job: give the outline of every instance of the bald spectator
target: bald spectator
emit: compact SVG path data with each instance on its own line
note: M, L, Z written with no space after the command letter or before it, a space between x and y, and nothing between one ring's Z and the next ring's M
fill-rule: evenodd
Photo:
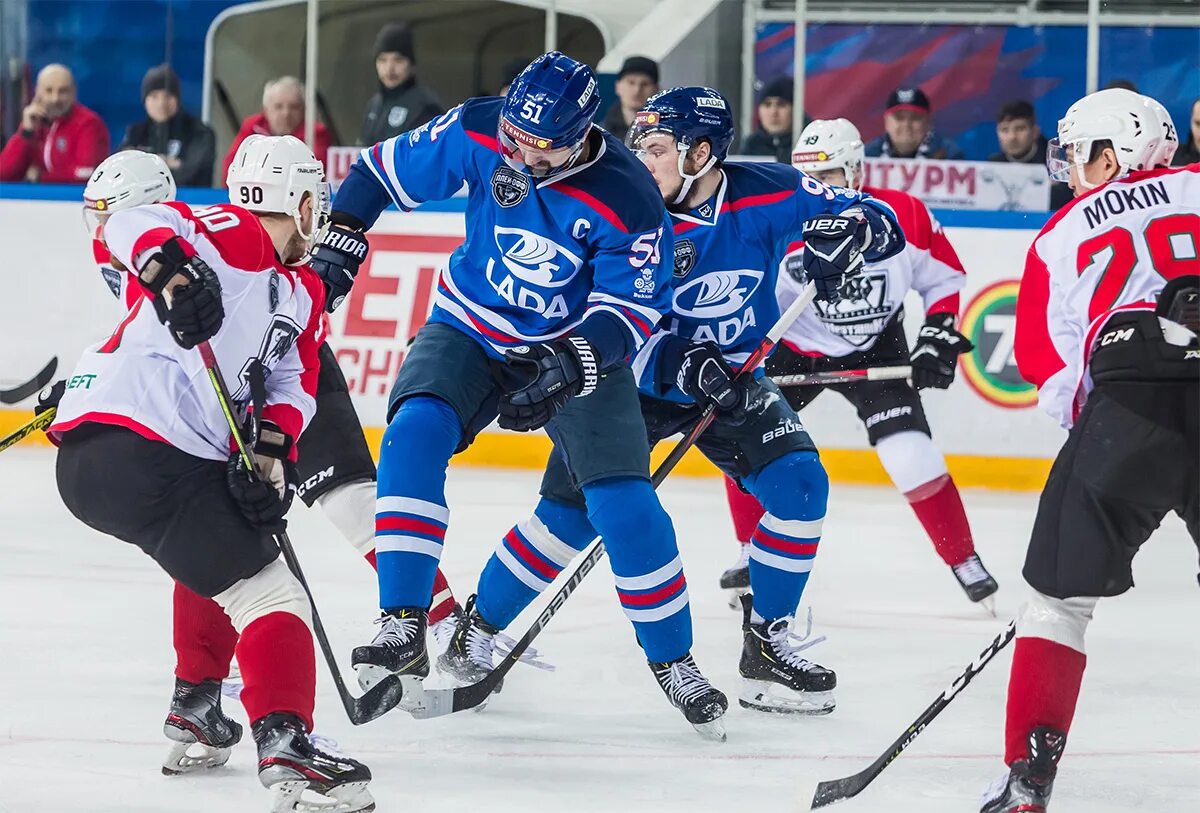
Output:
M143 78L141 92L147 119L129 126L119 149L135 149L157 154L163 159L171 171L177 186L211 186L213 167L215 160L215 139L212 130L198 119L182 109L180 102L180 84L178 75L166 64L151 68Z
M655 61L643 56L629 56L624 62L618 74L614 90L619 100L609 109L602 123L602 127L623 142L637 112L643 108L649 98L659 91L659 67Z
M965 158L961 150L950 140L939 135L933 130L930 99L919 87L901 87L892 92L888 99L884 118L885 134L867 144L864 149L867 156L901 158L951 159L956 160Z
M77 101L75 80L70 70L62 64L50 64L38 73L34 99L23 109L20 130L9 139L0 155L0 181L10 182L24 180L48 183L84 183L109 152L109 136L106 126L98 115Z
M292 135L301 140L305 138L305 87L296 77L285 76L266 83L263 93L263 111L245 119L234 139L224 161L218 185L223 186L230 165L241 143L251 134L279 136ZM318 160L325 163L331 139L327 128L320 122L315 122L313 152Z
M375 65L379 84L376 92L368 102L358 143L364 146L373 145L423 125L445 112L436 94L419 80L415 71L415 52L411 30L403 24L389 24L381 29L375 41Z

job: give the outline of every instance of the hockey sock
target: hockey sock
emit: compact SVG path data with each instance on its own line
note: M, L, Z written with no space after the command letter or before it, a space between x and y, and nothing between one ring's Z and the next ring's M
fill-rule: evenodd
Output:
M205 680L223 680L228 676L230 664L238 638L237 632L222 607L213 600L199 595L176 581L173 598L173 642L177 658L175 676L191 683L199 683Z
M754 496L741 490L733 479L725 476L724 481L727 497L736 537L741 544L748 544L753 533L764 513L764 509Z
M649 481L641 478L623 477L607 479L582 486L590 522L603 537L611 563L620 602L635 631L648 659L653 662L665 662L677 659L689 651L692 644L692 627L686 582L671 521L659 502Z
M1037 726L1048 726L1063 732L1069 732L1079 694L1086 661L1084 653L1054 641L1033 637L1017 636L1011 670L1006 711L1005 763L1009 765L1018 760L1028 759L1028 741L1030 732Z
M557 576L566 565L598 535L583 509L543 497L531 517L510 529L489 559L480 577L477 590L476 608L485 621L500 629L506 628Z
M273 612L254 620L245 627L237 643L236 652L244 683L240 699L252 723L273 712L288 712L299 716L311 731L315 694L315 657L311 630L301 618L289 612Z
M435 571L432 592L431 604L428 616L428 624L435 624L448 617L456 605L456 601L446 578L439 568Z
M375 525L380 605L385 610L406 607L428 607L432 597L434 577L439 563L449 515L444 493L447 465L462 436L462 428L454 409L438 398L419 396L406 400L395 414L384 433L379 460Z
M328 519L362 556L373 569L379 571L374 547L375 542L374 513L377 485L375 480L359 480L339 486L317 497L317 501Z
M828 477L816 452L792 452L770 462L744 479L751 491L767 510L752 535L749 568L754 613L763 620L772 621L795 613L807 583L816 555L828 498Z

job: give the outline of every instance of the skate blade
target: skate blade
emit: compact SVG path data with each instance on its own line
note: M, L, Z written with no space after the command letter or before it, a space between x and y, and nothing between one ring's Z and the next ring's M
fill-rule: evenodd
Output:
M759 712L805 716L819 716L831 713L837 707L832 691L820 692L797 692L767 681L753 681L744 679L742 689L739 696L739 706Z
M188 742L174 742L162 764L162 775L173 776L198 772L222 766L228 761L232 748L217 748L194 741Z
M997 614L995 602L995 594L993 593L977 602L978 606L986 612L993 618L997 617Z
M692 727L704 738L715 742L726 742L727 736L723 721L720 717L711 721L704 723L691 723Z
M367 781L349 783L326 789L319 783L299 779L275 783L269 787L274 795L272 813L367 813L376 809L375 801L367 789Z
M733 610L741 612L742 608L741 601L741 596L750 592L749 588L726 588L727 599L728 607Z

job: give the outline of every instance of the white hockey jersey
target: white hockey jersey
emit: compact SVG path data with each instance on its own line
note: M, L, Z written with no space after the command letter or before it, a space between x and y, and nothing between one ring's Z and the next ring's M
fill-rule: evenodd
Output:
M896 190L865 188L866 192L890 205L895 212L908 244L899 254L879 263L868 263L864 266L862 296L831 304L816 302L799 317L784 335L783 342L803 355L839 357L866 350L873 346L879 335L900 309L909 290L916 290L922 297L926 313L949 313L957 316L959 309L959 293L965 284L965 275L960 261L937 221L922 201L908 193ZM787 273L779 273L776 293L782 310L789 306L804 288ZM784 263L798 263L804 243L795 243Z
M1156 308L1156 298L1168 279L1183 274L1200 274L1200 163L1181 167L1134 173L1091 190L1062 208L1046 223L1030 248L1018 296L1014 352L1021 375L1039 388L1039 404L1065 427L1071 427L1093 385L1087 368L1096 338L1110 316L1119 310Z
M114 213L104 227L105 244L122 266L134 269L171 236L180 235L215 272L221 284L225 317L221 329L210 342L235 401L245 405L250 396L246 372L255 358L267 368L265 417L296 439L314 414L324 296L321 282L307 266L284 266L277 258L270 238L253 213L229 204L193 210L182 203L162 203ZM118 282L117 289L131 308L110 338L87 349L70 377L55 420L48 431L54 439L84 423L116 424L200 458L224 461L230 453L230 432L197 349L181 349L158 319L152 304L135 281Z

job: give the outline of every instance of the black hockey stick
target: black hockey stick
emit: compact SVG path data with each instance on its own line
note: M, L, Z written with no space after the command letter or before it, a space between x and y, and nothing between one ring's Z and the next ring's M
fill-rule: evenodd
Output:
M837 371L833 371L777 376L771 379L780 387L850 383L867 381L896 380L910 378L912 373L911 365L899 365Z
M357 726L375 719L398 705L404 690L398 678L391 674L360 697L355 697L347 689L321 620L311 591L304 576L290 540L285 531L274 536L288 567L303 587L310 605L314 633L332 676L338 693L350 721ZM203 362L243 461L252 477L257 477L257 470L242 433L242 429L233 410L232 401L213 352L207 341L198 345Z
M949 704L993 658L1015 638L1015 618L989 645L904 732L883 754L864 770L851 776L839 779L819 782L813 797L810 809L817 809L855 796L861 792L893 761L912 743L915 739Z
M585 550L581 561L539 615L537 619L502 661L480 681L463 687L451 689L424 689L414 696L411 692L404 707L417 719L433 718L476 707L485 701L583 579L606 554L602 539L597 537ZM815 286L810 282L799 297L783 314L739 369L739 376L752 374L799 315L815 297ZM675 446L667 457L657 468L651 477L652 487L657 488L716 417L715 404L706 408L689 434Z
M53 357L44 368L32 379L18 386L8 390L0 389L0 404L15 404L37 393L45 387L53 378L57 368L58 361L57 357Z
M0 440L0 452L20 441L37 430L46 428L52 423L56 414L56 408L51 408L46 410L8 436Z

